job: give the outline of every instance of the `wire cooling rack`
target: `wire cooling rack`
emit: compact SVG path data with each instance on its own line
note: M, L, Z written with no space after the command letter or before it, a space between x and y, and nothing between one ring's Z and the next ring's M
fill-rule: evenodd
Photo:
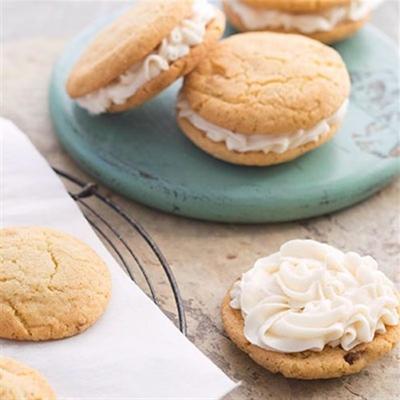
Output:
M132 280L138 284L144 291L177 325L183 334L187 334L186 320L184 306L176 280L166 259L153 239L140 223L128 215L116 204L107 197L99 193L97 185L93 183L86 183L57 168L52 168L61 177L66 185L69 194L79 205L85 217L111 252L115 255L116 259ZM131 245L136 236L135 246ZM120 227L118 231L116 226Z

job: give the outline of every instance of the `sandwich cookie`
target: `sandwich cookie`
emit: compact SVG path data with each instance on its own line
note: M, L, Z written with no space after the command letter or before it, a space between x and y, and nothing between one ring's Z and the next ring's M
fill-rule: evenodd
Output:
M232 25L240 31L270 31L303 34L326 43L332 43L346 38L352 35L362 27L369 18L371 11L383 0L331 0L323 1L301 0L288 1L280 0L224 0L224 9Z
M207 52L210 47L222 36L225 25L225 18L222 12L204 0L139 0L132 9L119 17L112 24L99 34L83 53L71 72L67 84L67 93L92 114L123 111L141 104L156 95L179 78L191 71Z
M178 122L185 135L200 148L215 157L232 163L253 166L265 166L289 161L323 144L333 137L340 125L346 112L350 90L350 79L346 68L339 54L333 49L319 42L300 35L291 35L266 32L255 32L235 35L219 42L186 78L178 100L177 109Z
M0 357L0 398L3 400L55 400L56 396L46 380L35 370L10 358Z
M356 373L378 358L390 352L400 338L399 309L399 294L390 280L378 269L377 262L370 256L361 256L353 252L345 253L331 246L310 240L293 240L284 244L277 253L261 259L235 283L224 299L222 307L222 317L225 330L234 343L257 363L274 373L280 373L289 378L306 379L321 379L334 378Z
M105 310L111 294L111 280L109 272L105 264L93 250L84 243L64 233L52 229L37 227L18 227L0 229L0 337L8 339L36 341L64 338L77 334L86 329L98 320Z

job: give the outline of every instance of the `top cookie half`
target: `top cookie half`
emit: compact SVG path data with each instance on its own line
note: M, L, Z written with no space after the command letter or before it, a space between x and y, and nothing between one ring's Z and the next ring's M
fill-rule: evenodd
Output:
M350 89L350 79L345 65L340 55L333 49L314 40L298 35L259 32L234 35L222 41L210 51L208 55L185 80L182 94L187 100L194 111L207 121L231 131L249 135L258 134L283 134L311 128L323 120L333 115L349 97Z

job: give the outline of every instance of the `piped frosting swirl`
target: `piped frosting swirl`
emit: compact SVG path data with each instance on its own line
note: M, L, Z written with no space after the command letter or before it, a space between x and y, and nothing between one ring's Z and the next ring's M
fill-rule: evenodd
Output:
M397 325L399 321L399 298L392 282L378 269L377 262L370 256L363 257L353 252L345 253L329 245L310 240L293 240L282 245L279 252L258 260L252 269L245 273L231 291L231 308L240 309L244 320L244 335L250 343L268 350L289 353L309 350L320 351L327 345L333 347L340 346L345 350L349 350L361 343L367 343L373 340L376 333L386 332L386 325Z

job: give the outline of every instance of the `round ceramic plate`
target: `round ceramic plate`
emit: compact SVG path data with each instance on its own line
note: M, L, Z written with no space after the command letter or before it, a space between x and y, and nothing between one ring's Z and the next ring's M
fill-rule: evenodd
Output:
M400 172L399 155L398 73L399 63L395 46L377 30L368 26L351 39L336 45L349 68L353 84L350 107L342 128L333 140L320 148L292 162L275 167L255 168L235 166L216 160L195 147L178 129L175 119L175 101L181 82L175 84L156 98L139 108L117 115L91 116L69 99L65 91L65 82L72 65L93 35L108 21L100 21L81 34L67 47L54 69L50 90L50 109L56 133L66 150L87 172L107 186L128 197L153 207L176 214L214 221L251 223L285 221L305 218L332 212L363 200L380 189Z

